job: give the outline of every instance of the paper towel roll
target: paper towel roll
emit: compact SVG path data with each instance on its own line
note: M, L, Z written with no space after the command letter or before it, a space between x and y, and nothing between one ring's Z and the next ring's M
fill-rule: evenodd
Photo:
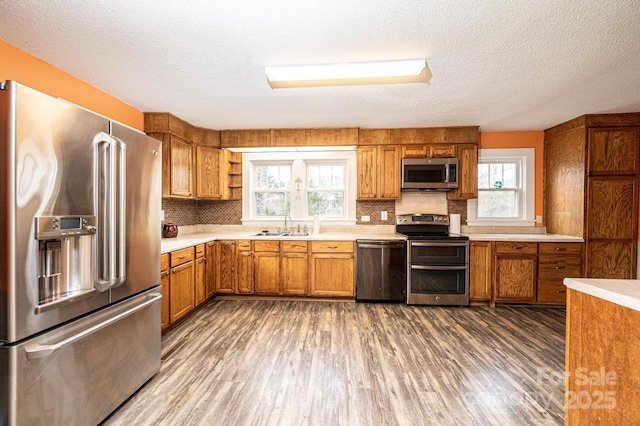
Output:
M449 227L449 233L452 234L460 234L461 222L461 215L459 214L450 214Z
M313 232L315 234L320 233L320 219L319 215L314 215L314 219Z

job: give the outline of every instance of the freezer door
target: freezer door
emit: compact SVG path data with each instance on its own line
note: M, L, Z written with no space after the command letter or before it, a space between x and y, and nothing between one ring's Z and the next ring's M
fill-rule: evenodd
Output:
M0 399L0 424L17 425L31 424L80 425L98 424L155 374L160 369L160 291L156 288L147 292L17 345L0 348Z
M160 220L161 204L161 173L162 169L161 142L131 128L112 122L112 135L126 143L126 281L111 290L111 301L118 301L147 289L160 283L161 224Z
M0 341L14 342L105 306L108 302L108 292L83 291L43 310L36 310L42 304L43 286L39 280L44 274L42 264L43 242L36 239L36 217L95 217L95 197L94 138L100 134L109 134L109 123L107 119L14 82L8 82L5 90L0 90L0 111L4 112L0 118L0 144L6 156L2 156L2 178L0 182L0 224L4 227L0 234L0 251L3 255L0 268ZM65 238L61 237L50 246L51 250L59 243L65 251ZM70 252L73 244L67 246L68 252L67 259L77 260L78 256ZM85 289L94 285L83 282L74 287ZM90 256L83 256L83 264L91 265ZM84 242L75 241L77 247L84 246Z

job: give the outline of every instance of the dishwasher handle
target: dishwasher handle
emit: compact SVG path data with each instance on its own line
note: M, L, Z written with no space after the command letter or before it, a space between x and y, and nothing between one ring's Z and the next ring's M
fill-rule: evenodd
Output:
M369 240L365 242L357 242L357 248L375 249L396 248L405 248L404 242L392 241L377 241Z

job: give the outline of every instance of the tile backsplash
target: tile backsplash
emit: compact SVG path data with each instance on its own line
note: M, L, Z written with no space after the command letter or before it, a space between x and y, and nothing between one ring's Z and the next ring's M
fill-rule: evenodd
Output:
M187 200L164 198L162 202L162 208L165 212L165 222L171 222L181 226L204 224L235 225L242 225L242 200L226 201L192 200ZM394 225L397 205L402 202L391 200L382 200L378 201L356 201L356 216L358 225ZM467 204L465 200L459 201L446 200L446 197L432 202L440 203L436 211L432 211L436 204L422 203L415 204L415 200L410 201L416 205L408 207L406 196L403 204L399 204L405 208L413 208L424 209L416 212L441 213L460 214L462 225L466 224L467 216ZM388 217L386 221L381 219L381 211L386 211ZM370 216L370 222L361 222L361 216ZM442 207L446 201L446 210Z

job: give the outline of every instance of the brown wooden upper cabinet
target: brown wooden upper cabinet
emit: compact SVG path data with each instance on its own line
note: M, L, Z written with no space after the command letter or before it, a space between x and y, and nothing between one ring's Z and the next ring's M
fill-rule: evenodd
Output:
M173 135L168 135L163 142L163 196L168 196L189 198L193 197L193 145L188 141Z
M357 199L396 199L400 197L400 148L395 146L361 146L357 148L357 156L358 190Z
M145 113L145 132L163 142L163 197L231 200L242 198L242 154L220 149L222 139L241 138L252 141L248 146L265 146L270 139L270 132L248 130L244 131L222 132L194 126L168 113Z
M199 198L205 198L218 199L222 197L220 178L221 155L222 151L218 148L210 146L198 145L196 148L196 196Z

